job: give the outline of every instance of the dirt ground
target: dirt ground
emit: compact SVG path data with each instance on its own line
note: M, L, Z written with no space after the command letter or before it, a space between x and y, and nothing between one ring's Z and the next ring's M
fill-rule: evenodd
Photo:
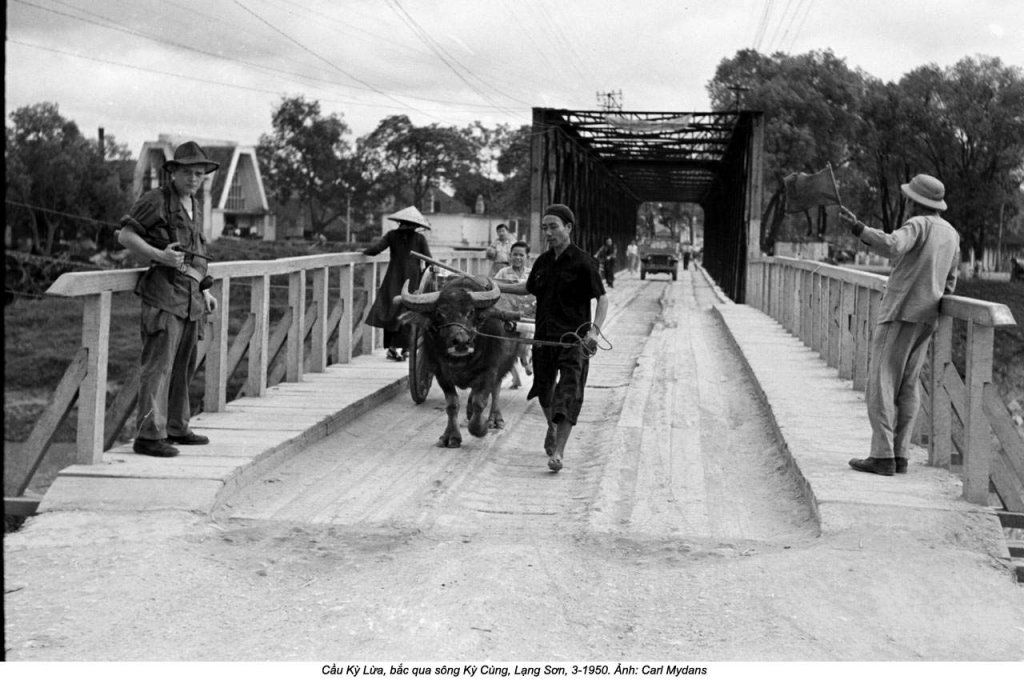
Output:
M610 325L617 349L595 359L584 412L560 474L548 473L541 448L543 416L522 392L505 392L506 430L449 450L432 446L444 425L438 390L420 407L399 396L264 476L211 516L170 513L134 515L55 512L31 519L24 531L5 537L6 652L8 660L387 661L870 661L1021 660L1024 656L1024 591L975 535L975 517L946 512L914 531L894 531L870 522L822 537L748 381L709 313L707 292L684 275L685 305L668 321L658 305L628 304ZM618 283L616 294L629 295L629 280Z

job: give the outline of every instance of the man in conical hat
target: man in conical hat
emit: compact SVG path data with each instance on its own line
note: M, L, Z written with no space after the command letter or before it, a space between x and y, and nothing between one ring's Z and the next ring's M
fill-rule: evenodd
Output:
M390 261L384 278L365 320L366 324L384 329L384 344L387 349L386 359L397 361L405 360L408 355L408 332L404 330L397 319L403 308L393 302L395 297L400 296L404 282L409 279L411 291L419 286L421 271L421 261L410 254L414 251L429 257L431 253L425 236L418 229L430 230L429 222L414 205L387 216L387 219L398 223L398 227L390 231L363 252L367 255L376 255L387 249L390 255Z

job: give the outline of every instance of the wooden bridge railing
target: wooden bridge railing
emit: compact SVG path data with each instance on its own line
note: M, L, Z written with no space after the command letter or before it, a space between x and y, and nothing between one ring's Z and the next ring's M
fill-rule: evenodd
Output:
M947 294L941 301L939 323L931 342L929 363L921 378L925 396L918 424L919 441L928 440L929 465L944 466L962 474L964 498L973 503L989 505L990 482L1008 511L1024 512L1024 445L1007 409L992 384L993 343L996 326L1016 325L1012 313L1005 305ZM866 389L871 333L888 277L817 262L781 257L767 257L749 263L747 303L766 312L818 354L858 391ZM963 379L954 364L953 350L954 325L966 324Z
M209 272L215 280L211 292L218 302L218 310L209 316L199 350L199 363L205 363L203 410L210 412L223 410L227 402L240 395L264 396L268 387L281 381L301 381L305 372L323 372L332 355L336 363L348 363L355 354L365 354L380 346L380 331L361 324L366 308L372 305L389 260L386 253L373 259L358 253L332 253L264 261L236 261L210 264ZM4 498L8 509L27 503L22 497L51 444L57 429L77 402L76 463L89 464L101 462L103 452L112 446L137 403L139 368L132 371L107 409L107 373L113 292L132 291L143 269L65 273L47 290L47 294L82 298L82 345L73 358L46 409L35 424L24 449L29 467L17 484L14 498ZM444 250L433 253L436 259L473 274L485 272L483 252ZM275 326L271 328L272 305L271 278L287 276L287 301ZM235 395L228 395L229 379L247 356L245 382ZM247 309L233 309L231 292L234 286L251 288ZM239 330L229 333L233 313Z

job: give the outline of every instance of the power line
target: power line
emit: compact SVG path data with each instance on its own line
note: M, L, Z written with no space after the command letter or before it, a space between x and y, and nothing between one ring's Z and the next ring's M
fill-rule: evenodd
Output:
M774 0L765 0L765 5L761 20L755 33L753 44L753 49L756 51L760 51L762 41L763 41L767 27L768 26L774 2Z
M377 87L340 67L318 53L303 44L266 20L256 12L247 7L239 0L234 0L235 4L264 24L303 50L326 64L340 73L403 106L409 105ZM409 106L413 110L435 120L440 120L435 116Z
M456 76L482 98L497 107L501 108L499 104L460 73L456 66L457 65L464 71L486 84L486 82L460 63L435 40L423 28L401 4L398 0L388 0L388 4L392 9L410 28ZM511 100L524 105L528 104L509 95L499 91L495 88L490 87ZM514 115L514 112L503 108L504 112Z
M793 34L793 37L786 51L792 51L796 41L813 7L813 3L808 0L806 3L806 8L796 30ZM804 0L801 0L801 4L804 5Z
M786 18L792 5L792 0L786 0L786 4L771 36L766 45L766 53L771 53L773 44L774 45L778 46L776 41L779 36L783 26L786 22Z

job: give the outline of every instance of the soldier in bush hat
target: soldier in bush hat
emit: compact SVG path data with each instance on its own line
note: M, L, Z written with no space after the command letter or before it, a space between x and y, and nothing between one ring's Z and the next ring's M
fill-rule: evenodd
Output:
M864 225L848 208L841 207L839 217L850 224L852 233L875 252L889 258L892 266L871 340L868 383L866 394L867 411L873 432L870 457L848 461L855 470L889 476L907 471L907 456L915 418L920 406L918 383L930 338L937 324L940 298L954 291L960 259L959 233L939 214L947 209L944 185L935 177L921 173L900 187L910 204L910 218L902 227L890 234Z
M150 267L140 278L135 291L141 298L141 316L142 350L137 433L133 446L135 453L159 457L171 457L179 454L176 445L205 445L209 439L190 430L189 383L196 369L196 349L206 315L216 309L216 300L207 290L212 281L207 274L208 262L201 204L196 196L206 176L219 168L197 143L190 141L179 145L163 167L170 175L170 182L141 196L122 220L117 240L140 262L150 263Z

